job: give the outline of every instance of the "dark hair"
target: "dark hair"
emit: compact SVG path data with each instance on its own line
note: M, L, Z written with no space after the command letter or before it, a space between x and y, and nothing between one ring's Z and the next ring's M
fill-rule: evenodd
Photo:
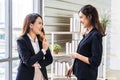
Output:
M27 34L28 32L29 34L30 29L30 25L31 23L34 24L37 18L40 17L42 20L42 16L38 15L40 14L35 13L31 13L29 14L25 17L23 25L22 32L21 36L23 36ZM44 29L42 27L42 31L45 36L45 34ZM41 35L37 35L39 39L43 39L39 36Z
M103 36L105 36L105 31L99 20L99 16L97 11L96 8L91 5L86 5L82 7L79 12L82 12L85 16L86 14L86 17L90 19L91 22L90 22L92 26L98 30L101 34Z

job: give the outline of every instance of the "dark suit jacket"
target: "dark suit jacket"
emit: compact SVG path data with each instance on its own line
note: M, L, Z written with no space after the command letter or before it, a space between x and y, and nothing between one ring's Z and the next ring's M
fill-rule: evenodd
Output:
M36 55L35 53L29 38L27 35L23 35L25 36L19 38L17 41L17 46L20 60L20 64L19 64L17 76L16 80L33 80L34 76L34 67L31 66L38 61L38 63L39 63L41 67L41 71L45 79L46 80L48 80L47 72L46 70L46 66L52 63L53 59L53 58L49 49L46 51L46 55L45 56L41 50L42 48L42 43L40 40L39 43L40 50Z
M79 80L97 80L96 77L97 79L98 66L99 66L101 62L102 52L102 36L96 29L92 29L87 35L83 37L83 38L80 42L78 46L77 53L78 53L89 58L89 60L90 64L87 64L80 60L76 59L75 59L73 67L73 74L75 74L75 75L78 79Z

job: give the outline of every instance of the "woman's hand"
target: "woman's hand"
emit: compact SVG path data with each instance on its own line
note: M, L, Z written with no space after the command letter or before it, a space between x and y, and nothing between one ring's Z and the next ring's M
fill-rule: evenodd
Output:
M47 50L49 46L49 42L44 38L42 44L44 50L47 51Z
M78 53L70 53L70 56L74 59L78 57Z
M31 66L33 67L40 68L40 65L37 63L36 63Z
M44 33L40 31L39 34L42 39L46 38Z
M71 66L67 72L65 76L67 77L71 77L71 74L73 70L73 66Z

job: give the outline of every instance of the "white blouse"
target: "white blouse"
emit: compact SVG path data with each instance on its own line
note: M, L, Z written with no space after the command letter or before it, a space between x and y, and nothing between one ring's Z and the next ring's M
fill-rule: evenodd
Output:
M44 80L44 78L40 69L41 68L39 64L38 63L37 61L34 65L39 65L39 67L37 66L38 67L33 67L35 68L34 79L32 80ZM35 53L36 55L40 50L39 45L37 37L36 37L35 41L33 40L29 34L27 34L30 39L31 42Z

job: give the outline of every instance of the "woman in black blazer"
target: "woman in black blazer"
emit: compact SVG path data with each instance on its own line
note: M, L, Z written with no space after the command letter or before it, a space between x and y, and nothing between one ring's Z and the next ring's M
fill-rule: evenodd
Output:
M83 6L79 12L80 21L81 25L82 26L86 29L84 35L83 33L83 38L80 42L78 46L77 51L76 53L71 53L71 57L75 59L74 62L74 63L68 71L66 75L68 77L70 77L72 70L73 72L73 73L77 78L77 80L97 80L98 68L99 64L100 66L102 55L102 37L105 36L105 32L101 24L100 23L98 13L96 9L96 8L91 5L87 5Z
M32 14L28 14L24 20L23 28L21 36L17 39L17 47L19 55L20 60L20 64L19 64L17 76L16 80L48 80L47 72L46 67L47 66L52 63L53 59L53 58L50 51L48 45L49 47L49 44L45 37L45 33L44 33L42 17L39 14L35 13L30 13Z

